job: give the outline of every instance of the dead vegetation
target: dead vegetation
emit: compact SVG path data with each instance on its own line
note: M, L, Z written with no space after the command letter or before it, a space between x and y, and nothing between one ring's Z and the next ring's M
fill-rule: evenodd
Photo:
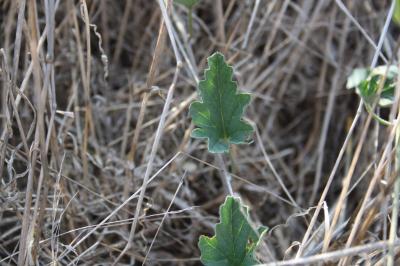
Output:
M232 157L225 156L226 167L233 177L233 189L250 206L252 219L271 228L258 251L259 260L269 265L310 265L322 262L328 265L386 265L392 206L392 185L395 175L392 166L394 129L380 126L366 114L355 94L345 89L346 78L354 67L396 62L399 27L390 24L391 1L291 0L253 0L249 1L201 0L193 12L193 36L188 38L187 10L168 1L165 10L163 1L110 1L1 0L0 5L1 121L0 156L0 265L79 265L200 265L197 243L199 235L212 233L225 192L221 179L221 165L214 155L207 153L205 142L189 138L192 127L188 114L188 105L196 96L196 83L202 78L207 56L220 50L234 67L240 89L253 93L253 98L246 115L256 126L253 144L233 147ZM381 110L382 115L393 119L397 112L397 101L392 110ZM395 259L400 242L395 240Z

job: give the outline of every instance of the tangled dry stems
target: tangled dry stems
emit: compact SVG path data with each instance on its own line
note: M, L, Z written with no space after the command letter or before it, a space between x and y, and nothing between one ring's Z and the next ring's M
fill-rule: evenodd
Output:
M384 31L391 1L364 1L360 5L349 1L219 1L204 0L194 9L193 36L189 38L186 22L187 10L168 1L168 17L171 21L170 33L164 26L160 7L156 1L139 0L135 1L19 1L5 0L0 2L1 121L0 158L0 264L35 263L43 265L57 262L61 264L107 265L114 263L127 244L132 223L137 222L129 249L119 260L119 264L130 263L154 265L199 265L198 236L211 233L226 192L220 178L220 164L214 155L207 153L205 142L189 138L192 127L187 113L189 104L196 96L196 84L202 77L207 58L213 51L222 51L234 68L237 81L241 89L252 93L253 99L246 115L257 128L253 144L232 147L232 158L223 158L232 178L233 189L250 207L253 221L272 227L258 251L259 259L267 264L289 259L288 263L344 263L360 263L385 264L390 223L392 185L395 174L391 167L393 156L390 129L376 125L358 105L358 98L344 87L347 75L356 66L370 66L375 57L378 64L396 60L398 29L394 24ZM179 60L182 64L161 132L156 133ZM153 169L149 170L140 216L134 216L149 160L153 160ZM349 242L357 215L362 218L353 241ZM316 206L322 208L313 225L309 228ZM352 133L348 134L357 110L361 111ZM385 36L382 48L377 49L380 36ZM160 141L152 155L153 142L158 137ZM171 35L176 43L177 52L171 48ZM343 180L349 181L347 190L343 190ZM339 168L332 173L336 160ZM330 174L333 182L326 187ZM361 150L357 156L357 144ZM308 228L309 237L304 238Z

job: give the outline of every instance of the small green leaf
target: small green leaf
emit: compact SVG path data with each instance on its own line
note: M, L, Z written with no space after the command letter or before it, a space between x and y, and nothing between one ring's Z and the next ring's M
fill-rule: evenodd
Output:
M378 102L379 106L383 107L387 107L393 104L398 72L398 67L395 65L388 66L384 65L385 66L379 66L371 70L365 69L355 69L349 77L347 81L346 88L356 88L356 91L361 97L366 104L372 105L375 101L378 96L378 93L380 82L386 74L385 82L382 89Z
M192 133L192 137L197 138L208 138L208 150L213 153L218 153L229 152L229 144L239 144L246 143L254 129L251 125L243 120L242 117L244 110L250 101L250 94L237 92L237 84L232 79L233 71L231 67L225 63L224 56L220 53L216 53L208 58L208 64L209 68L205 70L205 80L201 80L199 84L199 93L202 101L196 101L192 103L189 109L193 122L198 128L194 129Z
M398 74L398 69L397 65L391 65L389 66L384 65L380 66L373 68L370 74L371 76L380 75L378 76L383 76L387 73L386 79L389 80L391 80L395 78Z
M174 2L185 6L189 9L190 9L200 1L198 0L174 0Z
M364 68L357 68L353 70L347 81L346 86L347 89L355 88L360 85L361 82L367 78L368 74L368 70Z
M220 208L220 222L216 226L216 235L212 237L201 236L199 242L199 246L201 253L201 262L207 266L252 266L260 263L255 257L254 252L259 243L262 236L268 229L265 227L261 227L255 231L249 222L248 208L242 204L240 198L228 196L225 201L225 202Z

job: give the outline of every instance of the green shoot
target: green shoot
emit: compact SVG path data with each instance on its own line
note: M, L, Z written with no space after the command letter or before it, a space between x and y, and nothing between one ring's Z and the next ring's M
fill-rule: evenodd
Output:
M198 0L174 0L174 2L180 4L184 6L188 9L188 22L189 34L189 38L191 38L193 33L193 16L192 18L193 7L200 1Z
M390 66L379 66L371 70L362 68L355 69L349 77L346 86L349 89L356 89L357 94L359 94L362 99L367 110L376 120L385 125L390 125L391 123L383 119L374 113L372 109L375 102L381 107L389 107L393 104L395 87L396 86L398 69L394 64ZM380 83L384 81L384 84Z
M375 103L382 107L389 107L393 106L398 73L398 68L395 64L388 66L380 66L373 69L355 69L349 77L346 85L348 89L355 88L362 99L367 110L376 120L385 125L393 125L388 121L384 120L373 112L373 107ZM395 264L395 252L393 244L397 234L398 224L398 215L399 203L398 199L400 192L400 175L397 175L394 183L392 216L389 237L389 248L387 265L392 266ZM396 149L395 158L395 172L399 173L400 167L400 128L396 129L395 145ZM400 20L400 14L399 1L396 1L396 10L393 18L398 24Z

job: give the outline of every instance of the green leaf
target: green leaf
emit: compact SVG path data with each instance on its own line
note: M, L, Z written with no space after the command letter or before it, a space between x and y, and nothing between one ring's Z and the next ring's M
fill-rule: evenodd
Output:
M398 72L398 68L396 65L392 65L388 66L384 65L385 66L379 66L371 70L367 69L355 69L349 77L347 81L346 88L356 88L356 91L361 97L366 104L372 105L379 95L378 105L382 107L387 107L393 104ZM386 74L385 84L384 82L382 90L378 96L378 93L380 82L384 77Z
M251 125L243 120L242 117L244 110L250 101L250 93L237 93L237 84L232 79L233 71L231 67L225 63L224 56L220 53L216 53L208 58L208 64L209 68L205 70L205 80L201 80L198 87L201 101L196 101L191 104L189 111L193 122L198 128L194 129L192 133L192 137L197 138L208 138L208 150L213 153L218 153L229 152L229 144L237 144L246 143L254 129Z
M198 0L174 0L174 2L185 6L189 9L190 9L200 1Z
M391 65L389 66L383 65L381 66L376 67L371 71L370 75L373 76L378 75L383 76L387 73L386 79L389 80L391 80L395 78L398 74L398 69L397 65Z
M249 222L248 208L242 204L240 198L228 196L225 201L225 202L220 208L220 222L216 226L216 235L212 237L201 236L199 242L199 246L201 253L201 262L207 266L249 266L261 263L255 258L254 252L263 234L267 231L267 227L261 227L255 231Z
M346 86L347 89L355 88L360 85L361 82L367 78L368 74L368 70L364 68L357 68L353 70L347 81Z

